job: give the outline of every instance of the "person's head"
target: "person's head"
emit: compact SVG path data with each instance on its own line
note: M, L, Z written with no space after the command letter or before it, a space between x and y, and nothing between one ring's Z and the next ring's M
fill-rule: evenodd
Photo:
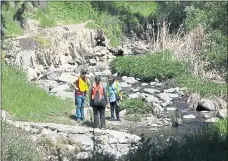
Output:
M86 74L87 74L87 70L86 69L82 69L80 74L81 78L85 78Z
M115 79L113 76L109 76L108 79L109 82L112 83L116 80Z
M95 82L98 86L99 85L101 81L101 77L98 75L96 75L95 78Z

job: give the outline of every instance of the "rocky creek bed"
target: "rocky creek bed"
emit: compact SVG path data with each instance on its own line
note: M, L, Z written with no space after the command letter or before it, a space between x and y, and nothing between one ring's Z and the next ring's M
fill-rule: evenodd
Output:
M156 81L147 83L141 81L137 78L122 76L120 79L121 87L126 94L125 99L133 98L131 99L139 98L143 100L152 107L150 113L142 117L141 121L130 121L126 120L126 109L120 112L122 122L109 122L110 112L108 108L106 113L108 130L101 130L88 127L92 120L91 115L92 109L85 106L85 116L87 120L83 123L79 123L72 119L71 121L72 125L64 125L49 123L42 123L13 121L6 112L2 111L2 118L9 123L30 132L31 139L42 147L44 146L45 160L57 160L58 149L60 149L66 161L71 154L78 158L85 158L89 156L96 145L98 149L113 154L118 157L127 153L131 142L137 144L140 138L141 133L144 133L146 137L158 136L168 138L171 136L177 136L188 133L195 128L199 128L206 123L215 122L220 117L227 117L226 102L218 97L211 100L202 98L198 95L194 93L190 93L187 88L171 87L165 82ZM101 74L104 82L108 75L114 74L109 70L108 63L120 53L123 55L132 55L145 53L150 51L149 45L144 42L128 41L120 47L112 48L108 45L108 41L104 34L105 39L104 46L97 46L96 41L98 37L97 33L93 30L86 29L83 25L68 25L49 29L41 30L40 34L43 40L49 36L50 47L46 48L36 41L36 36L29 35L11 40L7 43L7 47L4 51L5 55L5 63L12 64L25 68L28 75L28 80L36 84L50 94L57 96L63 99L74 99L74 93L69 83L75 80L79 74L80 70L87 65L89 72L88 76L93 82L94 74Z

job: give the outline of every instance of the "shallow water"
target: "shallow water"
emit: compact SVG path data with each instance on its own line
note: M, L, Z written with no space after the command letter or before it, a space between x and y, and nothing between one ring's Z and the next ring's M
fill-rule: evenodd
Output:
M135 129L132 133L139 135L143 134L144 136L148 138L156 136L161 137L166 137L166 138L170 136L174 136L176 138L180 138L187 134L193 133L197 131L198 130L202 129L204 127L209 125L209 123L197 122L199 123L190 123L188 124L186 123L182 125L169 127L163 127L155 131L151 131L150 128L141 128Z

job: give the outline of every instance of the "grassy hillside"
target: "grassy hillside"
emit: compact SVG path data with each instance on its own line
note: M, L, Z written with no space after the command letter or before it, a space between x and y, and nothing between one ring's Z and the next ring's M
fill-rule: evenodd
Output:
M84 22L88 20L93 20L95 21L87 25L87 27L92 28L98 28L103 29L105 33L109 38L113 46L119 45L121 41L121 37L123 36L123 29L125 24L126 26L126 21L138 22L139 20L138 16L134 16L134 14L138 14L142 16L147 16L153 14L157 8L157 4L153 2L148 2L144 3L136 2L132 3L128 2L81 2L46 2L45 8L40 7L33 7L32 3L28 2L30 3L26 3L24 12L21 17L26 20L27 19L37 19L40 23L40 27L46 28L64 24L72 24ZM17 36L23 34L23 30L19 23L12 18L15 14L21 7L22 1L16 6L12 1L6 4L8 5L3 5L3 17L5 21L6 26L6 30L5 32L7 36ZM141 10L142 7L145 10ZM115 14L111 13L115 11Z
M51 122L68 123L69 119L67 114L70 114L71 110L75 108L73 100L71 101L64 101L57 97L48 95L49 94L34 85L35 84L26 83L26 76L24 72L23 73L21 69L5 66L3 66L2 73L2 105L3 109L12 114L13 118L19 120L28 121Z

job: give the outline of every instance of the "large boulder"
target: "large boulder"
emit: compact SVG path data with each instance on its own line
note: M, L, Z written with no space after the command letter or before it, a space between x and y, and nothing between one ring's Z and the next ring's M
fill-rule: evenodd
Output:
M200 111L206 110L211 111L217 110L216 109L216 107L213 101L211 100L205 99L201 99L198 103L197 109L195 110Z
M223 118L227 118L227 109L222 109L218 111L218 117Z
M146 93L150 94L159 93L160 91L155 89L149 88L145 88L143 91Z
M62 82L71 83L77 79L78 78L70 74L66 73L62 73L60 77L59 76L58 81Z

